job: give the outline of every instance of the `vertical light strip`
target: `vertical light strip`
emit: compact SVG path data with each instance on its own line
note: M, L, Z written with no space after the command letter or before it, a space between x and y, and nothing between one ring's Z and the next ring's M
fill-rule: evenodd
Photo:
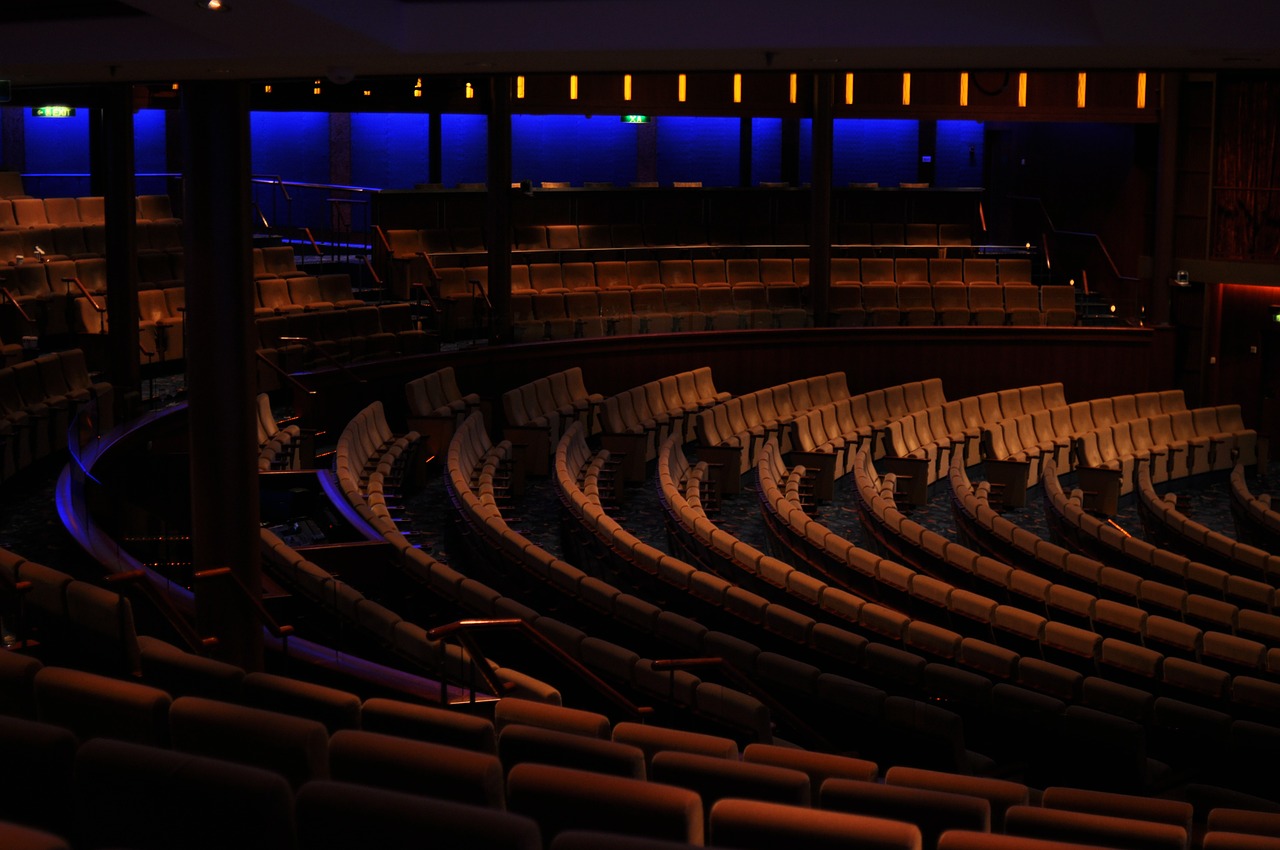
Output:
M1087 72L1080 72L1078 76L1076 107L1082 109L1086 107L1087 99Z
M632 101L632 74L625 74L623 81L623 96L625 101Z
M687 78L686 74L682 73L678 75L678 101L682 103L686 102L687 92Z
M570 75L569 82L569 98L576 101L578 98L578 76L576 75Z
M854 73L847 73L845 77L845 105L852 105L854 97Z
M1146 109L1147 91L1147 72L1139 72L1137 82L1137 109Z
M1018 78L1018 108L1024 108L1027 106L1027 72L1020 72Z
M475 91L472 82L465 82L465 99L474 99L475 95Z
M967 107L969 104L969 72L961 72L960 77L959 104L962 107Z
M516 77L516 99L525 99L525 78L522 74Z
M797 100L798 76L795 72L789 75L789 103L796 104Z
M735 73L733 77L733 103L741 103L742 97L742 77L741 73Z
M911 98L911 75L909 71L902 74L902 106L909 106Z

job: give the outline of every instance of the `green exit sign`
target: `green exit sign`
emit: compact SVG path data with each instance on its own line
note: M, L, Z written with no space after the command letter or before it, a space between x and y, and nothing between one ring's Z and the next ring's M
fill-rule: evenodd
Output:
M646 124L650 122L650 117L646 115L631 114L621 116L621 122L629 124Z
M75 117L76 111L74 107L54 105L31 108L33 117L54 118L66 118Z

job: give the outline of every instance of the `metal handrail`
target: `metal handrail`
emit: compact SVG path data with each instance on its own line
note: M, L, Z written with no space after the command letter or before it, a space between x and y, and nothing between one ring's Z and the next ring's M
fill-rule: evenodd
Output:
M652 712L652 708L638 706L584 665L526 622L517 618L481 620L460 620L428 630L427 637L434 640L446 640L451 637L456 638L471 655L473 664L481 670L482 674L492 669L483 653L474 640L474 636L477 632L515 630L581 677L597 692L624 711L635 721L641 721ZM503 689L500 683L488 683L495 693L501 693Z
M287 638L295 632L292 625L278 623L266 609L262 602L261 597L250 592L241 579L228 567L218 567L193 573L193 581L209 581L217 579L230 580L232 586L249 604L272 636L285 641L287 654Z
M0 291L14 306L24 321L30 323L34 321L17 300L7 287L0 287Z
M265 356L262 351L258 350L254 354L261 362L265 364L271 369L280 377L302 392L307 395L316 395L317 391L309 388L293 375Z

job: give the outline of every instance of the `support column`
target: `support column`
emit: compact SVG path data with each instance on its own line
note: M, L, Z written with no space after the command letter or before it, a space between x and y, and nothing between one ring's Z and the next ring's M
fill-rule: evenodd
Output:
M26 170L25 157L25 117L23 108L10 106L0 107L0 158L0 162L5 170L22 172Z
M832 188L834 117L834 75L828 72L814 74L814 97L812 127L812 174L810 230L810 299L815 325L825 324L829 310L829 297L832 233Z
M202 81L183 84L185 204L185 291L188 322L186 355L190 420L193 565L198 572L227 567L248 593L236 593L227 580L196 582L197 620L202 636L217 635L216 657L254 671L262 667L263 644L261 622L251 601L261 597L258 479L256 464L256 371L254 363L249 122L247 89L243 83Z
M1149 299L1149 321L1156 326L1167 325L1170 320L1170 300L1169 281L1174 275L1174 233L1176 208L1179 108L1183 74L1168 71L1161 76L1161 100L1158 133L1154 239Z
M656 183L658 179L658 127L661 119L654 116L648 124L636 125L637 143L637 159L635 181Z
M109 87L101 111L100 153L91 170L100 176L104 196L107 291L105 298L108 322L107 349L107 370L123 408L117 403L117 416L122 419L138 408L140 399L140 345L157 357L155 338L139 338L136 251L136 192L132 85L116 84Z
M512 339L512 319L510 306L512 242L511 213L512 203L511 174L512 137L511 126L511 79L504 75L494 75L489 82L489 104L487 124L487 197L488 291L492 309L490 341L496 343L507 342Z
M800 129L801 119L788 117L782 119L780 152L781 164L780 172L782 180L794 186L800 185Z

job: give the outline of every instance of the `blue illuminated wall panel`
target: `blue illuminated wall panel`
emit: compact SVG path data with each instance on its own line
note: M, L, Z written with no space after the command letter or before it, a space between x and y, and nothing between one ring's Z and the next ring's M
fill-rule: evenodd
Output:
M37 174L88 174L90 163L88 125L90 110L79 107L74 116L66 118L35 118L27 111L24 121L25 141L25 172ZM89 181L87 177L70 177L52 176L39 178L27 177L26 188L31 195L46 197L89 195Z
M894 186L902 182L915 182L917 178L918 140L918 121L905 119L837 119L834 125L833 186L843 186L851 182L877 182L882 186Z
M975 121L937 121L935 168L935 185L942 187L978 187L983 185L984 123Z
M356 113L351 115L351 181L353 185L383 189L411 189L415 184L427 182L429 173L429 136L430 116L425 114Z
M658 119L658 140L657 175L659 182L665 185L678 181L702 181L704 186L733 186L739 183L739 118L728 118L664 116Z
M761 182L776 182L781 180L782 170L781 155L782 119L752 118L752 181L757 184Z
M446 114L441 116L442 142L442 182L447 187L462 182L485 182L487 170L487 119L484 115Z
M605 181L624 186L635 179L638 125L624 124L619 116L533 115L512 115L512 181L530 180L536 187L541 181L568 181L577 186L587 181Z
M163 177L148 177L142 175L166 173L168 167L166 149L166 110L139 110L134 117L135 151L136 188L137 194L167 194L170 180Z
M329 115L323 112L252 112L251 117L251 166L254 176L278 176L286 181L325 183L330 180ZM280 192L272 187L254 184L254 197L272 225L325 227L329 225L328 192L296 187L287 189L293 201L287 204Z

